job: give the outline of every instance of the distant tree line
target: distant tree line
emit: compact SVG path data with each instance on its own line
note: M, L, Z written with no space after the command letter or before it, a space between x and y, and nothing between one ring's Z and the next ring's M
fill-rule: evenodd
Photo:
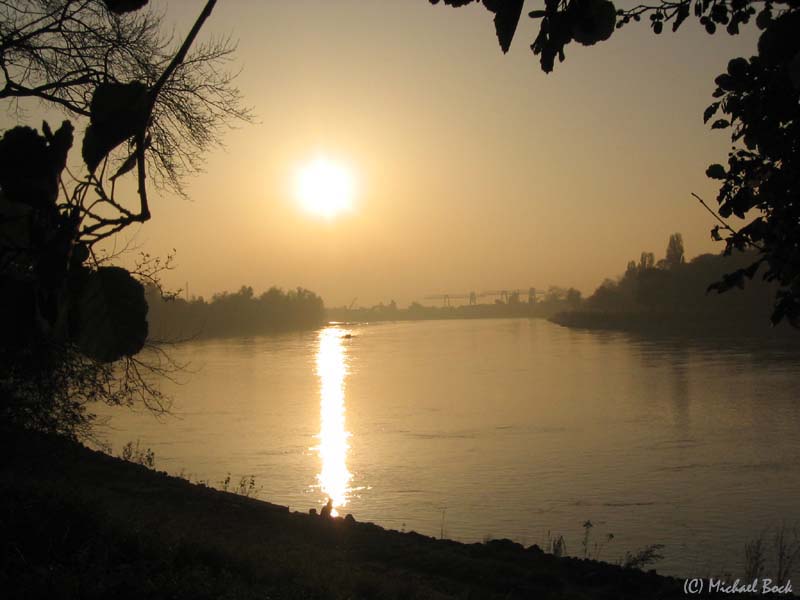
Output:
M627 329L694 329L705 330L711 328L730 331L767 332L770 328L770 314L778 284L755 280L746 287L742 281L739 290L724 295L708 283L733 270L753 264L755 252L734 252L729 255L702 254L686 262L682 236L677 233L670 236L664 259L656 260L653 252L642 252L638 261L630 260L625 271L617 280L607 279L582 304L579 310L556 315L553 320L564 325L594 328Z
M176 340L196 338L254 335L318 327L326 321L323 301L317 294L301 287L286 292L274 286L257 297L251 286L243 286L235 293L224 292L216 294L208 301L201 297L188 300L177 297L165 299L157 287L153 286L147 288L149 336L154 340Z

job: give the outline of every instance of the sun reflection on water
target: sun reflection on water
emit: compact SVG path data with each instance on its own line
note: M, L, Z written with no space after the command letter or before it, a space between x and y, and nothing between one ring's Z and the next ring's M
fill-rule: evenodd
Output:
M321 472L316 476L322 493L333 502L332 516L337 516L337 509L347 505L349 486L352 476L346 465L349 433L345 430L345 379L347 374L346 355L342 339L350 332L334 327L322 329L319 336L319 347L316 359L317 373L320 379L320 415L321 429L318 436L319 444L314 448L319 454L322 464Z

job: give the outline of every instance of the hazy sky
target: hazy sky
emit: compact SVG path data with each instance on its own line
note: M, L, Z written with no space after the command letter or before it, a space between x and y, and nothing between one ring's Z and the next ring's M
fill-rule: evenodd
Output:
M233 69L243 69L237 82L258 121L225 134L225 149L209 154L205 172L187 183L191 202L157 193L151 202L152 220L137 230L134 242L155 255L177 248L177 269L165 277L168 284L202 296L251 284L258 293L272 285L307 287L321 294L328 305L397 301L402 305L429 294L561 285L590 293L605 277L617 275L645 249L662 258L669 234L682 231L688 255L722 250L708 238L712 219L689 195L693 191L713 201L716 188L703 174L708 163L725 161L729 144L725 133L711 132L702 122L703 109L710 103L714 77L725 69L729 57L754 53L756 33L752 28L739 37L709 36L691 19L678 34L653 35L645 23L631 24L595 47L566 46L567 60L546 76L529 49L539 23L524 17L508 56L497 45L490 14L479 5L456 9L419 0L296 0L280 2L220 0L203 34L229 34L240 43ZM293 170L321 152L352 167L358 190L354 212L330 221L303 212L292 190ZM167 21L182 36L202 7L202 0L153 3L167 9ZM542 3L528 0L526 12Z

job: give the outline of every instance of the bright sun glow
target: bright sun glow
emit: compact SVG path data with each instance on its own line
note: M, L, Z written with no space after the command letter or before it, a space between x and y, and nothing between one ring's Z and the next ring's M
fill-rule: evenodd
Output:
M328 218L332 218L344 212L352 209L354 193L354 180L351 171L341 164L324 157L319 157L298 168L295 174L295 193L302 206L308 211L316 215Z

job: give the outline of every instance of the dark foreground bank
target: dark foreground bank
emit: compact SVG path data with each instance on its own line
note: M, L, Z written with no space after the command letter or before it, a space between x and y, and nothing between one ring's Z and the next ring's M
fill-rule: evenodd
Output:
M382 529L376 525L289 512L287 508L215 490L117 459L61 439L4 433L0 474L0 528L3 532L0 583L4 598L279 598L613 598L647 599L684 597L682 581L593 561L554 557L533 546L527 549L506 539L471 545Z

